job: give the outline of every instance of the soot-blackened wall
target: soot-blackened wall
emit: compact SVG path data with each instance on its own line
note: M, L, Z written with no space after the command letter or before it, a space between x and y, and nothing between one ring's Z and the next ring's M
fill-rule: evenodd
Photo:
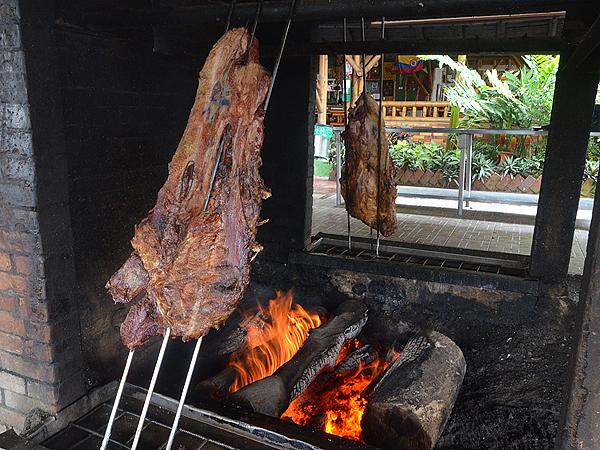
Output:
M68 181L76 279L75 293L78 299L81 324L82 347L90 385L108 381L117 377L122 368L120 362L125 354L119 340L118 328L128 308L114 305L104 287L107 280L128 256L135 225L153 206L157 193L167 174L167 166L185 126L197 84L197 68L193 62L154 53L152 33L138 33L133 37L123 37L107 32L98 33L80 29L79 24L70 22L81 16L63 8L59 14L56 32L60 58L60 78L63 101L65 142L68 170Z

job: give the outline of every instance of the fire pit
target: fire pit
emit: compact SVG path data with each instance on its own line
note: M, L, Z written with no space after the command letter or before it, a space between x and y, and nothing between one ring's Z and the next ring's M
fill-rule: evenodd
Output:
M392 340L384 340L370 332L377 327L364 328L368 318L368 308L359 300L346 300L331 314L322 308L307 310L292 301L292 293L279 293L265 307L260 305L254 310L243 314L237 325L227 327L227 331L217 332L212 341L221 343L215 349L216 353L229 356L225 367L214 376L201 382L196 389L202 395L233 402L246 410L289 421L316 431L321 431L344 438L385 448L431 449L441 434L452 409L466 369L465 361L461 351L448 337L434 331L412 334L400 333Z

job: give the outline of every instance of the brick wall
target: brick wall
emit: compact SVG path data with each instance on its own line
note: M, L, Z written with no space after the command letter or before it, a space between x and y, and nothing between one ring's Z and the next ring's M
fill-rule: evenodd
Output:
M65 278L69 271L57 260L69 258L68 239L63 239L63 233L54 227L62 212L59 200L41 192L40 181L50 174L36 170L36 163L50 157L60 161L60 153L54 152L55 134L45 132L46 123L30 107L31 99L43 94L35 76L30 78L26 74L40 69L43 61L26 58L26 45L33 45L40 36L29 32L35 25L25 26L16 0L0 0L0 7L0 427L12 427L20 432L33 427L48 415L56 412L83 394L83 386L77 321ZM44 115L53 116L52 101L47 95ZM51 266L61 271L62 277L57 276ZM52 73L45 72L44 77L52 78ZM60 240L60 244L51 244L51 240ZM52 170L52 177L61 174Z

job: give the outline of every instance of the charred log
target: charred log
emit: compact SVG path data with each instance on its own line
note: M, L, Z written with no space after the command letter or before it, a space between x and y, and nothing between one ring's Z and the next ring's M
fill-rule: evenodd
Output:
M369 396L369 401L362 420L363 435L368 443L387 449L412 450L430 450L434 447L444 428L452 409L465 374L466 364L462 351L451 339L437 332L433 332L428 336L419 336L410 340L402 354L375 383Z
M378 359L379 357L377 352L370 344L366 344L350 354L345 358L336 366L334 371L335 375L340 376L358 371L360 368L365 366Z
M207 395L219 398L224 397L228 394L230 386L234 383L237 375L237 371L233 366L228 366L216 375L201 382L196 386L196 390L204 395Z
M232 397L235 401L250 408L254 411L275 417L279 417L287 408L290 402L307 388L310 383L323 371L333 369L343 344L358 335L367 321L367 308L363 303L357 300L349 300L341 305L336 312L335 317L326 324L312 331L304 344L293 358L281 367L271 376L255 382L235 393Z

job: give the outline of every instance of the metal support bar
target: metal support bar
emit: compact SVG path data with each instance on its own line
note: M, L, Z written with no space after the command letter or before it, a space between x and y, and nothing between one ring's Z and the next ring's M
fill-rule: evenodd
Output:
M376 217L377 222L376 247L376 256L379 257L379 253L381 228L380 207L381 187L381 148L383 143L381 138L382 130L382 127L385 134L384 111L383 104L384 68L385 55L381 53L379 62L380 66L379 88L378 123L378 135L377 174ZM382 17L381 26L381 40L384 41L385 37L385 17Z
M273 71L272 76L272 80L266 97L265 102L264 110L266 111L268 107L272 93L273 88L283 54L285 46L289 32L292 20L295 12L296 4L296 0L292 0L291 3L288 16L286 26L282 38L279 51Z
M458 140L460 151L460 164L458 178L458 216L463 216L464 196L465 176L466 142L466 134L458 134Z
M232 17L235 7L237 0L232 0L231 3L227 18L225 28L226 33L230 28Z
M136 450L139 443L139 441L144 424L145 418L147 414L149 406L164 356L165 351L171 331L171 329L167 328L164 335L152 376L141 414L138 423L131 449L132 450Z
M109 418L106 430L103 439L101 446L101 450L106 450L107 446L109 442L113 424L115 419L119 404L122 396L123 390L128 374L134 354L134 350L130 350L127 358L125 366L118 388L111 412Z
M336 148L336 199L335 206L341 206L342 202L340 177L341 179L341 167L342 163L341 152L341 136L339 131L335 131L334 135Z
M346 128L348 121L347 89L346 62L346 55L344 52L343 61L343 94L344 116L344 129ZM351 225L350 213L347 209L347 227L348 249L352 249ZM343 39L344 45L347 41L347 21L345 17L343 20ZM350 195L349 192L349 183L347 179L346 184L346 196ZM340 168L338 180L338 184L341 177L341 163ZM346 154L344 158L345 161Z
M178 427L186 397L188 392L191 380L195 367L198 355L201 345L203 339L201 336L196 342L194 350L188 370L185 381L181 396L179 401L177 410L176 414L171 430L166 448L166 450L171 450Z
M256 6L256 10L249 43L243 59L245 65L248 61L249 54L253 45L253 44L258 23L264 2L264 0L259 0Z
M473 135L469 133L466 137L466 174L465 178L466 200L465 204L467 208L470 206L470 201L472 185L472 164L473 148L472 150Z

